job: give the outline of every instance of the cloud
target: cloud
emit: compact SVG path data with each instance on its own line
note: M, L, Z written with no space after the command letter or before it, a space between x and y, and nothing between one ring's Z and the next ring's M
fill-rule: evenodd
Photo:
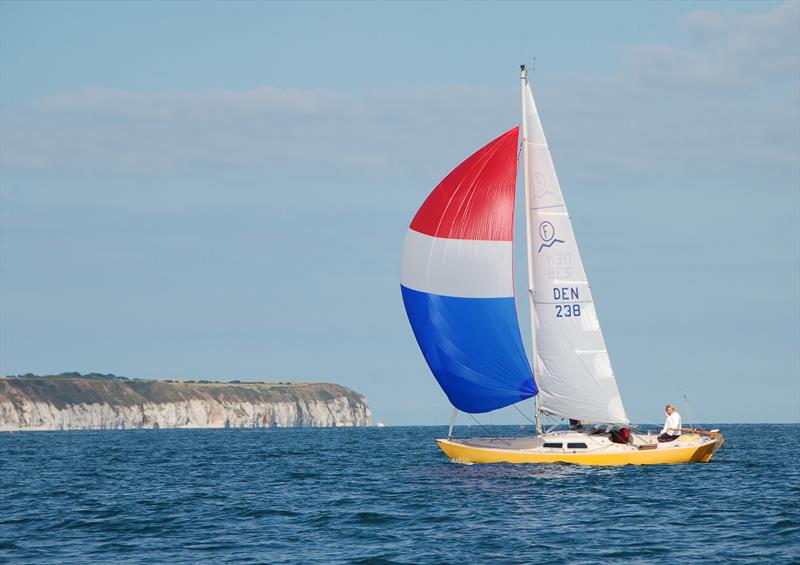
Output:
M800 69L800 2L789 1L766 12L749 14L730 12L696 11L684 17L681 23L691 42L690 48L681 49L661 44L642 45L630 52L629 69L642 86L674 89L736 89L742 91L750 91L763 85L767 81L788 80L797 85L797 76Z
M767 12L750 14L701 12L691 13L680 22L691 42L683 49L660 44L639 45L630 50L619 71L605 75L572 77L561 85L557 99L553 99L554 121L571 124L566 133L555 132L562 147L568 147L572 157L595 175L637 174L660 178L696 175L747 180L776 176L791 177L796 185L800 147L800 3L788 2Z
M442 173L442 162L454 165L467 153L518 122L518 94L515 88L489 89L454 85L437 87L353 92L263 86L256 89L143 93L98 89L60 93L44 98L26 111L2 111L2 164L9 167L65 170L159 172L205 171L220 167L313 170L320 174L355 175L368 178ZM557 162L579 178L647 174L660 177L691 174L739 176L772 168L797 175L800 63L798 28L800 3L789 2L759 13L692 12L680 22L690 42L683 48L650 43L632 48L618 70L607 75L570 77L548 84L536 93Z
M373 174L383 171L401 171L423 161L438 141L445 145L449 135L463 133L481 123L485 134L498 134L514 124L515 91L500 92L457 86L397 91L342 92L265 86L251 90L233 91L139 93L99 89L57 94L38 101L34 109L24 114L3 114L3 159L6 164L33 167L119 168L145 171L182 170L211 164L255 167L312 166ZM464 115L476 114L476 118L465 121ZM500 103L505 96L512 104Z

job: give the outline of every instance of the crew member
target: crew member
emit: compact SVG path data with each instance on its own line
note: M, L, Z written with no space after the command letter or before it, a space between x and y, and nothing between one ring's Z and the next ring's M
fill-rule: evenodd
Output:
M668 442L676 440L681 434L681 419L680 415L671 404L666 404L665 411L667 415L664 426L658 438L658 442Z
M570 430L578 430L583 429L583 425L581 421L582 420L570 418L569 419Z

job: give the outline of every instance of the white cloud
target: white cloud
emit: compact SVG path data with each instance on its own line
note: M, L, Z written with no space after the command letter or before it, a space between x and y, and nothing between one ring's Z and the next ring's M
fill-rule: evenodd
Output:
M375 91L359 93L305 90L265 86L254 90L197 92L137 93L108 90L89 90L55 95L39 101L35 109L25 114L3 114L3 159L6 164L36 167L121 168L140 170L177 170L215 163L253 166L300 165L364 171L367 175L382 170L399 171L423 160L438 141L445 145L451 136L486 123L485 133L502 133L502 128L514 125L513 105L498 103L505 97L514 102L513 90L503 93L457 86L403 91ZM463 120L472 113L476 119Z
M5 166L88 170L165 171L204 170L218 166L275 168L297 167L370 176L382 174L403 175L411 171L440 174L443 162L451 164L518 121L518 95L515 89L491 90L459 86L354 92L267 87L230 91L140 93L98 89L56 94L41 100L27 112L2 112L2 160ZM537 93L545 124L558 161L586 176L648 173L661 176L678 174L735 175L743 171L779 167L792 172L797 170L800 55L798 34L799 2L788 2L761 13L694 12L680 22L691 41L684 49L655 44L635 47L617 72L603 76L582 76L547 85Z
M555 119L563 123L571 119L571 129L558 135L573 157L596 174L627 172L666 176L700 174L708 176L759 177L775 172L797 176L800 147L800 3L788 2L767 12L751 14L696 12L684 17L682 24L692 41L683 49L655 43L634 47L619 72L600 77L574 77L563 87L554 103Z
M630 57L630 69L640 84L669 89L734 89L748 91L763 85L764 81L788 79L797 84L797 76L800 65L800 2L789 1L766 12L749 14L730 12L697 11L686 16L681 23L692 42L691 48L680 49L660 44L645 45L633 50Z

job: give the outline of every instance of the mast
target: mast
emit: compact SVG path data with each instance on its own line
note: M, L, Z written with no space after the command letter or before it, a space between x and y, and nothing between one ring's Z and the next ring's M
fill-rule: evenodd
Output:
M527 171L529 161L528 136L525 108L526 101L525 97L527 84L527 70L525 65L520 65L522 120L523 166L523 171L525 195L525 214L528 286L528 292L530 315L531 343L531 362L535 381L539 374L537 366L538 353L536 341L535 316L533 263L532 258L531 229L530 215L531 205L530 189ZM542 433L540 398L540 393L535 396L535 419L537 435Z

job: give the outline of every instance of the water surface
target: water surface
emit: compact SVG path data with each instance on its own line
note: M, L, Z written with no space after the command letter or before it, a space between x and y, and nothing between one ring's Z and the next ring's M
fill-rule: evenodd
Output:
M0 562L39 563L431 563L509 562L514 563L697 562L786 563L800 560L800 467L798 460L799 425L725 425L727 447L708 464L641 467L595 468L570 465L461 465L449 463L433 442L447 431L436 427L345 429L166 430L61 432L0 434ZM458 430L461 435L486 435L477 427ZM509 427L492 431L507 434L525 433Z

